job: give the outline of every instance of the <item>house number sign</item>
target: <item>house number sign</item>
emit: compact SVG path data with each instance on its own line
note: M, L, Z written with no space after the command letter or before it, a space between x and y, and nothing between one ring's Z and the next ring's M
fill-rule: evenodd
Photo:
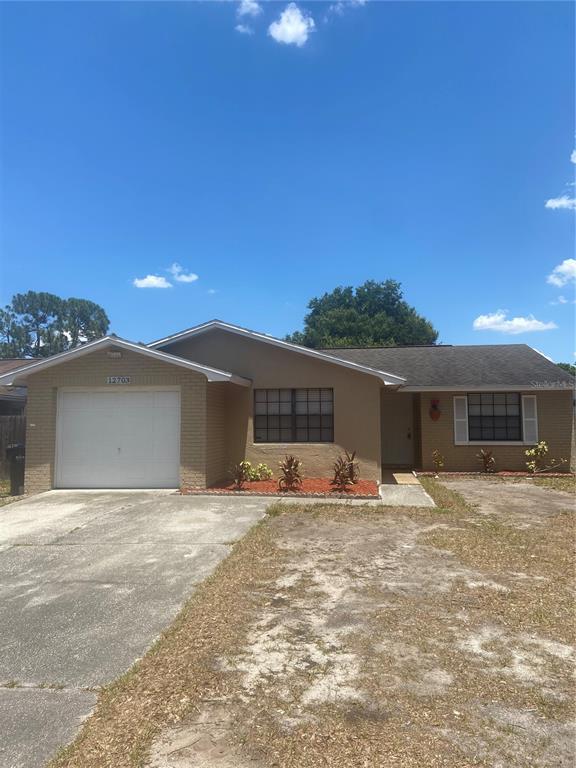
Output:
M115 385L122 384L131 384L131 376L108 376L105 383Z

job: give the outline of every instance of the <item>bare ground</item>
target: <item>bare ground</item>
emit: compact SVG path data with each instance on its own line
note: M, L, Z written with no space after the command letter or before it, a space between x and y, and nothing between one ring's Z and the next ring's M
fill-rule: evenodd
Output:
M156 768L345 768L385 766L472 766L553 768L574 765L573 698L573 497L565 493L519 484L462 480L442 486L425 481L444 509L427 510L289 506L252 532L190 602L175 626L131 674L105 693L77 743L55 763L61 768L150 765ZM478 507L466 505L451 489L456 489Z

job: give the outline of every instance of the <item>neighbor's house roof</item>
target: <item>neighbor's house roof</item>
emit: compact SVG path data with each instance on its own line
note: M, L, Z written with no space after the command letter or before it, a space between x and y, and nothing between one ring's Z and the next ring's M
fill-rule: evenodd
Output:
M56 365L67 362L100 349L114 348L127 350L132 352L204 374L210 382L223 382L227 381L249 387L251 381L230 372L224 371L190 361L186 359L148 348L147 346L128 341L115 336L107 336L67 351L41 360L27 361L29 364L0 375L0 385L9 384L24 384L29 375Z
M28 358L8 358L6 359L0 359L0 375L1 375L15 369L23 367L31 363L33 361Z
M26 390L22 388L16 388L12 387L0 386L0 401L24 402L26 399ZM21 368L29 364L31 361L30 359L12 358L7 359L0 359L0 376L11 371Z
M218 320L213 320L203 324L192 327L150 343L148 347L154 349L161 348L213 330L220 330L224 331L300 354L335 364L363 373L376 376L382 380L384 384L391 386L403 385L405 381L401 375L388 373L386 369L375 366L369 366L357 361L345 359L334 359L334 356L319 350L315 350L278 339L269 335L254 331Z
M322 350L326 354L377 369L392 370L406 378L406 385L402 389L416 391L441 389L445 390L496 389L566 389L574 386L574 378L543 355L524 343L505 345L474 345L452 346L448 345L364 348L335 348Z

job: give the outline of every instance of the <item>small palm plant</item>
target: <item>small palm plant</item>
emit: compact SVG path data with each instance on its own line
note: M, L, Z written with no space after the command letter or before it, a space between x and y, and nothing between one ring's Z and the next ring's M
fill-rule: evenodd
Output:
M354 481L351 476L350 462L344 456L338 456L333 465L334 476L330 484L335 487L335 490L345 491L349 485L353 485Z
M352 484L356 484L358 482L360 473L359 466L358 462L355 460L356 456L356 451L349 452L345 449L345 461L348 467L348 472L350 480Z
M495 472L495 467L496 461L491 450L481 449L479 453L476 456L478 460L482 465L484 473L491 473Z
M286 455L285 459L279 463L279 467L281 475L278 481L278 486L279 490L299 490L302 485L302 463L298 458L293 455Z

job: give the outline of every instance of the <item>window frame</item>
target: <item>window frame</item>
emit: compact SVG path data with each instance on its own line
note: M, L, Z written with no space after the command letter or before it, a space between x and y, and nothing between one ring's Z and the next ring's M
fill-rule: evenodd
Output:
M527 393L517 390L472 390L453 395L453 445L458 446L485 446L489 445L506 446L530 446L538 443L538 399L536 393ZM511 394L518 395L520 404L519 414L521 439L517 440L513 439L508 440L500 438L470 439L469 432L468 396L477 394L501 395Z
M330 387L300 387L294 388L288 387L262 388L254 388L252 402L253 410L252 414L253 422L253 443L258 445L275 444L320 444L325 445L334 443L334 389ZM278 403L278 409L276 413L257 413L257 404L266 403L268 412L268 403ZM278 433L278 439L258 439L256 430L265 430L268 434L272 429ZM310 413L309 403L318 403L318 413ZM290 413L282 413L281 403L285 404L290 403ZM330 413L322 413L322 403L330 403ZM270 417L278 417L278 425L271 427L269 423ZM309 439L311 430L318 431L319 435L318 439ZM298 432L304 430L307 434L307 438L303 440L297 437ZM298 403L306 402L306 410L299 413ZM319 422L317 427L310 424L311 417L318 417ZM257 420L262 418L266 419L266 426L257 426ZM290 439L283 439L281 434L290 430ZM318 392L318 399L310 399L310 392ZM330 421L329 426L323 426L322 421L329 416ZM282 426L282 418L290 420L289 426ZM321 439L324 432L330 432L330 439ZM306 393L306 400L297 397L297 393ZM290 399L282 398L282 393L290 392ZM270 393L277 393L277 399L270 399ZM265 393L265 399L258 399L260 393ZM327 393L331 394L328 398L324 398ZM304 427L302 422L304 418L306 422Z
M492 444L500 443L505 444L524 443L523 406L522 395L518 392L466 392L468 432L468 439L469 443ZM492 433L490 437L477 436L478 430L482 434L488 431ZM496 419L504 421L503 425L497 426ZM497 435L496 431L505 432L507 436ZM492 413L481 413L484 408L489 409ZM478 413L472 413L470 409L478 409ZM516 413L510 413L509 409L517 409ZM502 413L496 413L496 409L503 409ZM485 420L491 420L491 424L486 425ZM479 402L471 402L471 398L477 399ZM497 403L496 398L504 400ZM512 430L514 436L508 437ZM516 424L511 424L512 419ZM473 431L476 436L471 436Z

